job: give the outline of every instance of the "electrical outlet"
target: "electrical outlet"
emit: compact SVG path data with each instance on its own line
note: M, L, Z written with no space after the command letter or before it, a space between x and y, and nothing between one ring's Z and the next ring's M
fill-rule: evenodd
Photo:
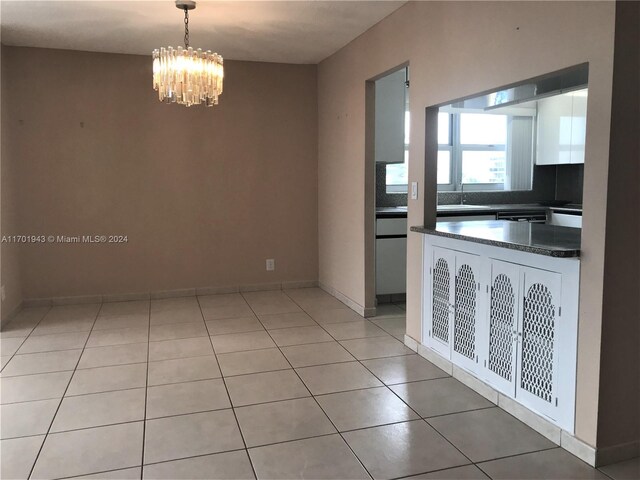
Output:
M5 287L3 284L0 288L0 291L1 301L4 301L6 297L5 288Z
M266 270L269 271L274 271L275 269L275 260L273 259L267 259L266 262Z

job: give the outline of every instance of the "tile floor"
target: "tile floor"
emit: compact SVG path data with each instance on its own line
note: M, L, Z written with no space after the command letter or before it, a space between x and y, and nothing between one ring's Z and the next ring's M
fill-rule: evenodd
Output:
M1 414L1 478L215 479L321 479L392 479L406 477L433 479L540 478L569 479L598 478L629 479L638 477L638 462L629 462L595 470L556 446L401 344L405 328L404 305L382 305L376 318L365 320L316 287L304 289L25 309L2 331Z

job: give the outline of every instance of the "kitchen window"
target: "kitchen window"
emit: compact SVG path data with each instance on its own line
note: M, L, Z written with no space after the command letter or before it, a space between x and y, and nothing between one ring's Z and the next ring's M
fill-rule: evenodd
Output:
M450 113L440 111L438 117L438 138L437 177L438 189L454 191L464 188L470 190L505 190L507 171L507 147L510 116L506 115L475 113Z

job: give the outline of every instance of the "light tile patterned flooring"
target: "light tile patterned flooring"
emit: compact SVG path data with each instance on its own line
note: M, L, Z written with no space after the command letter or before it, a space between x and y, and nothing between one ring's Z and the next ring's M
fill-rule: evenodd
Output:
M305 289L26 309L2 331L1 416L1 478L54 478L163 479L218 478L242 479L329 478L342 479L445 478L608 478L559 448L401 344L405 327L404 310L398 305L382 305L377 318L365 320L316 287ZM603 469L612 479L635 478L639 464L631 462Z

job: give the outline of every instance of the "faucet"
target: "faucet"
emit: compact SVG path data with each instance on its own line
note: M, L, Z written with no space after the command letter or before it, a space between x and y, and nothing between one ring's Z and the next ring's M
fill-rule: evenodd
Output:
M460 205L462 205L466 203L464 199L464 185L461 181L460 183L460 188L461 192L460 197Z

